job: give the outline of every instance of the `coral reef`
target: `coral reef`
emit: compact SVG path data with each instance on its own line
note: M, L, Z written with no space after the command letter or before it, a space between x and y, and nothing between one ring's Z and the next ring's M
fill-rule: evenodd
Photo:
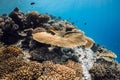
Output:
M36 12L29 12L27 15L27 20L29 24L30 22L29 26L37 27L42 25L43 23L47 23L50 19L51 18L47 15L43 15L42 13L42 15Z
M61 49L63 54L62 59L62 60L71 59L72 59L79 62L82 66L83 72L83 80L91 80L91 75L90 77L89 71L92 67L96 59L93 57L95 57L93 51L89 49L87 49L80 47L76 47L74 48L70 49L72 48L63 48Z
M15 23L15 24L19 25L19 29L23 29L24 28L24 24L26 17L24 16L24 12L23 14L17 7L9 14L10 19L11 17L12 19Z
M120 80L120 64L113 59L117 58L116 54L109 50L104 47L102 47L98 44L95 43L94 40L86 36L84 32L80 30L75 26L71 23L65 20L61 20L61 17L57 18L54 16L46 14L41 14L37 12L33 11L34 12L29 12L25 14L22 12L17 8L16 8L8 15L4 14L0 16L0 80Z
M14 57L11 56L10 58L3 60L0 63L1 67L0 65L0 79L7 80L33 80L33 79L38 80L43 79L43 80L47 79L60 80L72 80L76 79L77 80L81 80L82 76L82 68L80 64L76 63L73 61L68 61L64 63L58 64L56 64L51 61L46 61L42 63L37 62L33 61L27 62L22 58L15 56L13 55L15 54L10 54L14 56ZM14 52L13 49L9 49L10 52ZM4 53L3 55L5 55ZM18 51L19 53L19 50Z
M92 80L119 80L120 78L120 64L117 63L112 61L113 62L108 62L103 59L98 60L96 63L95 63L93 67L90 71L92 78Z

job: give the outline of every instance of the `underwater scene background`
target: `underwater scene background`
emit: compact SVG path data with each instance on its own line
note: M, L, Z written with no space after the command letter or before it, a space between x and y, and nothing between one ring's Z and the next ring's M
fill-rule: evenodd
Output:
M37 11L41 13L46 13L51 14L57 17L68 20L68 21L73 22L75 26L76 26L80 29L85 32L86 35L94 39L96 43L101 44L99 45L104 46L116 53L118 57L117 59L120 63L120 4L119 6L120 0L0 0L0 15L4 13L9 13L16 7L17 7L22 11L27 13L29 11Z

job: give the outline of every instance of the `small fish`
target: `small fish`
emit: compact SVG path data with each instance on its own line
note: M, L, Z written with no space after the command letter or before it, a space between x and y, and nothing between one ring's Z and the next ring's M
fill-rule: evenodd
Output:
M87 25L86 21L84 24L85 25Z
M35 3L36 2L31 2L30 5L34 5Z
M62 19L60 16L57 18L61 20Z
M5 13L3 14L1 15L3 16L7 16L7 14Z
M20 11L19 10L19 8L17 7L13 10L16 12Z

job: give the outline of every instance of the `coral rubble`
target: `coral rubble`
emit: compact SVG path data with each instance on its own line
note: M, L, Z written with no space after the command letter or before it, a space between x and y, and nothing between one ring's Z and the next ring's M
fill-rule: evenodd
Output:
M94 40L86 36L84 32L78 29L69 22L65 20L61 20L61 18L55 18L54 16L45 14L41 14L35 11L27 13L26 14L22 12L17 8L15 8L8 16L4 14L4 15L0 16L0 80L120 80L120 64L113 59L117 58L116 54L109 50L95 43Z

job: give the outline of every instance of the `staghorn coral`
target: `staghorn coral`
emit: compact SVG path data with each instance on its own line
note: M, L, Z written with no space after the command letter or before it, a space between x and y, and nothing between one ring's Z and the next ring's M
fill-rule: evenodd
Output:
M92 80L119 80L120 78L120 64L119 64L114 61L110 62L103 60L105 59L101 59L97 61L94 65L90 71L90 73L92 76Z

